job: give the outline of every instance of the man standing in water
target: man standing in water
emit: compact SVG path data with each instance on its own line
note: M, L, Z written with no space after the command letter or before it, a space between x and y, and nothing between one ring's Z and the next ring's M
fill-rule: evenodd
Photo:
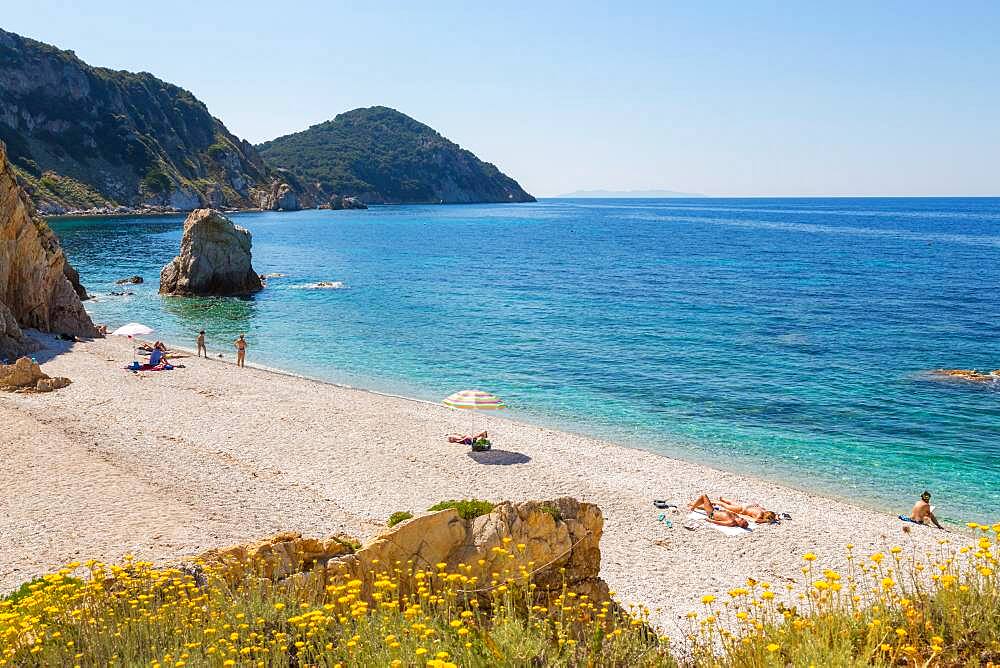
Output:
M246 347L245 334L240 334L239 338L233 342L237 351L237 367L244 367Z
M207 360L207 349L205 343L205 331L201 330L197 338L197 356L200 357L204 352L204 356Z

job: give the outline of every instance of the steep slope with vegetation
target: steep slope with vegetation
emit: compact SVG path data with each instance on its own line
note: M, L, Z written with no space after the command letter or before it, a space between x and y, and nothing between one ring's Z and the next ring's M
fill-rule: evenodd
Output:
M70 266L56 237L44 222L36 216L23 190L16 181L7 159L5 145L0 141L0 358L13 358L36 349L36 343L22 333L21 327L36 328L43 331L88 337L97 334L93 324L81 303L81 297L86 298L86 292L80 284L77 272Z
M252 146L229 132L192 93L144 72L136 73L91 67L68 51L0 30L0 139L6 143L11 163L41 213L60 213L67 210L112 206L166 206L184 210L205 206L226 207L296 208L311 205L309 194L290 186L282 189L284 177L266 167Z
M393 109L384 106L357 109L340 114L332 120L311 127L307 130L275 139L257 147L266 162L271 166L286 168L319 185L325 196L335 195L356 197L368 203L441 203L528 202L535 201L516 181L444 137L431 128Z

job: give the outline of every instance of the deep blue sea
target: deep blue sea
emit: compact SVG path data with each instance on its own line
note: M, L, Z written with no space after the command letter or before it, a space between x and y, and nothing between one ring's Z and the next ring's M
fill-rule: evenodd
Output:
M544 200L536 204L378 207L369 210L241 214L232 217L253 232L254 267L261 273L283 273L251 300L158 297L158 272L178 251L183 217L55 220L51 222L95 299L86 305L96 320L114 327L135 320L157 328L157 337L193 346L196 331L207 329L210 350L232 355L231 340L244 331L250 343L248 361L332 381L433 400L465 387L492 390L510 403L510 417L568 429L893 510L906 512L921 490L931 489L940 514L953 520L995 521L1000 515L1000 386L933 380L924 372L939 367L1000 369L1000 199L835 199ZM113 297L115 279L136 273L146 278L131 296ZM340 281L341 289L307 289L317 281Z

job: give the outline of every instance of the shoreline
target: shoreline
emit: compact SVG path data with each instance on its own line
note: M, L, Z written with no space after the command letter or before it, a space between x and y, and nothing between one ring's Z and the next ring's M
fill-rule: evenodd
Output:
M522 427L550 430L624 449L650 454L681 464L703 467L723 476L729 474L749 478L761 484L773 484L804 494L813 495L893 517L899 514L892 509L862 500L853 500L846 496L826 492L816 493L795 481L780 479L770 479L750 471L723 468L713 464L655 450L640 447L576 429L570 425L549 424L543 421L522 420L509 417L502 413L494 412L490 417L495 420L506 422ZM246 366L266 372L355 392L368 393L376 396L412 402L429 406L440 407L440 402L399 393L344 383L300 373L287 369L249 362ZM175 345L168 340L160 339L169 349L182 352L186 355L196 356L196 349ZM206 358L210 361L235 366L235 358L217 357ZM939 519L945 527L953 530L963 528L961 524ZM151 345L155 341L138 340Z
M550 430L624 449L650 454L677 463L706 468L720 475L735 475L751 479L760 484L770 484L878 513L894 518L900 513L906 513L906 508L891 508L867 499L858 500L827 490L816 492L794 480L764 477L752 471L724 468L712 463L656 450L641 447L588 432L571 425L518 419L506 416L503 412L493 412L492 419L503 421L522 427ZM249 362L246 367L295 379L312 382L354 392L369 393L376 396L414 402L429 406L441 407L440 402L391 391L382 390L325 379L282 368ZM196 349L174 344L165 339L160 339L169 349L179 351L192 356L196 355ZM965 522L954 522L938 518L948 530L962 530ZM209 357L208 360L235 366L235 355L230 353L230 357ZM152 345L153 341L139 340Z
M344 386L251 366L239 371L228 358L182 358L183 370L131 373L123 370L131 345L116 336L72 345L43 337L50 348L37 354L47 374L71 377L71 386L50 394L0 394L0 454L9 462L0 477L13 502L0 524L0 538L20 548L0 556L0 590L6 590L69 561L93 558L116 562L126 553L162 562L288 530L319 537L343 531L367 541L379 533L394 510L421 511L449 497L516 501L570 496L597 504L605 514L601 572L623 602L649 606L666 632L673 635L704 593L723 594L749 577L783 583L800 577L801 554L814 551L829 568L845 567L845 545L853 542L861 555L899 545L918 553L937 548L939 539L963 540L962 532L907 526L890 515L778 484L592 438L490 415L471 415L430 402ZM790 513L793 519L732 538L706 525L693 532L682 529L687 513L655 509L651 499L663 498L682 506L701 493L730 495ZM488 427L495 450L482 456L444 440L447 432L468 431L473 423ZM661 513L674 524L671 529L657 519Z

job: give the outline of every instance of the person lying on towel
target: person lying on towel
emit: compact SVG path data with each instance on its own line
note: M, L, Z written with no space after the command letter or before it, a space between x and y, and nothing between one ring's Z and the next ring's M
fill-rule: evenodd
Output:
M780 522L777 515L774 511L766 510L761 504L754 502L744 504L734 501L729 500L724 497L720 496L718 503L723 509L746 517L753 520L758 524L771 524Z
M706 494L703 494L689 505L690 510L701 510L705 512L708 522L721 526L731 526L743 528L748 528L748 521L735 512L727 510L721 507L717 508Z
M484 431L474 436L454 433L447 436L448 443L458 443L466 445L472 445L481 439L484 440L488 438L487 431Z

